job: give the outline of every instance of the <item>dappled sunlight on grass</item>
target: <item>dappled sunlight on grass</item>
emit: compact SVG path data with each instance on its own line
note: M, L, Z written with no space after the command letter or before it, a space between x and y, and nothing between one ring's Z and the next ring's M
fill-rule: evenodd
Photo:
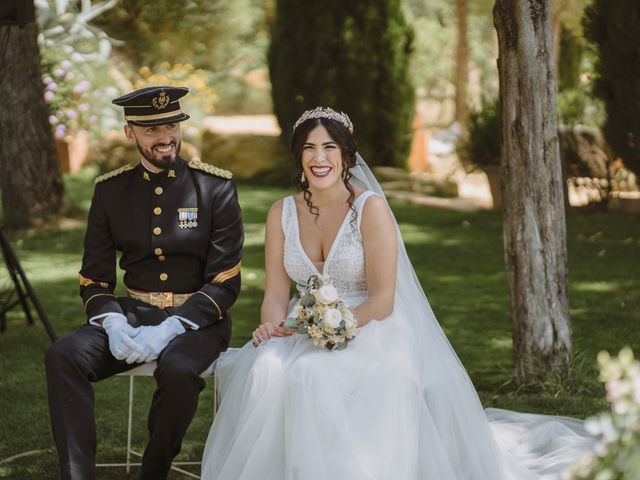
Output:
M576 291L589 292L612 292L617 290L621 287L618 283L614 282L579 282L577 281L572 283L572 289Z
M510 352L512 348L513 342L512 337L506 338L492 338L488 340L488 343L491 348L508 350Z
M245 247L260 246L262 247L264 245L264 241L265 225L262 223L244 223L244 230L245 236L244 245Z
M501 214L497 212L452 212L391 201L401 227L413 265L439 321L476 386L485 405L528 411L584 417L606 407L602 386L598 383L595 356L603 348L616 353L623 345L640 345L640 222L637 217L614 214L571 213L568 218L570 297L575 358L574 393L556 395L523 393L511 385L511 326L509 296L504 267ZM41 323L28 327L19 308L9 312L7 332L0 334L0 411L4 412L0 424L1 432L20 432L0 440L0 459L28 450L53 448L47 411L43 356L49 342ZM84 223L65 222L65 227L13 232L8 235L17 255L59 335L67 334L85 321L82 303L78 293L77 272L81 264ZM258 322L264 282L264 224L269 207L278 199L292 191L285 189L238 185L246 237L242 266L242 291L232 310L233 328L231 347L244 345ZM98 455L103 460L122 460L126 435L127 378L113 378L95 385L99 442ZM208 386L202 394L198 413L184 441L182 459L199 459L211 421L212 391ZM146 416L155 384L151 378L137 382L134 409L134 443L142 449L146 438ZM80 211L86 211L93 186L90 175L66 178L72 199ZM39 455L35 471L55 472L57 458L54 454ZM116 294L124 294L122 275L119 271ZM0 469L0 478L11 477L15 470L10 467L4 474ZM31 459L18 462L23 473Z

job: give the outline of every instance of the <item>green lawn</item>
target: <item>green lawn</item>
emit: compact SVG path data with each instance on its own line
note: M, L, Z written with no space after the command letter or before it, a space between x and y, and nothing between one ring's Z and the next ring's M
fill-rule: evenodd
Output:
M623 345L640 346L640 276L640 218L629 214L571 213L568 222L571 286L570 290L575 352L575 374L569 385L556 385L544 394L523 394L510 386L511 342L508 291L505 281L500 214L495 212L459 213L400 203L392 203L414 265L439 320L478 388L484 405L531 411L584 417L606 408L603 391L597 380L595 355L604 348L616 353ZM49 426L43 363L43 356L49 341L41 324L29 328L18 309L9 315L8 329L0 337L0 459L35 450L43 451L0 465L0 478L33 479L55 479L57 461ZM84 321L77 280L82 251L83 217L50 228L10 234L12 245L60 336L66 334ZM268 207L287 190L243 185L239 187L246 232L242 293L233 310L234 331L232 345L237 347L247 341L258 317L263 281L263 227ZM113 378L95 385L100 461L120 461L125 457L127 378ZM198 413L186 437L180 459L199 460L211 420L212 392L210 387L202 395ZM145 418L154 384L152 379L140 379L136 393L134 443L142 449L146 436ZM82 213L87 210L92 187L87 173L66 179L73 202ZM99 470L99 479L127 479L124 469ZM7 284L0 272L0 291ZM179 474L169 478L185 478Z

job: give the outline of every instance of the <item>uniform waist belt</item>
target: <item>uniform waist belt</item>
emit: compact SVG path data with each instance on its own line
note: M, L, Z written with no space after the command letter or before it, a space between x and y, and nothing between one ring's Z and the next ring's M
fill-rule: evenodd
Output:
M185 303L186 300L194 294L192 293L177 294L172 292L148 292L135 290L127 288L129 297L142 301L146 303L160 308L173 307L178 307Z

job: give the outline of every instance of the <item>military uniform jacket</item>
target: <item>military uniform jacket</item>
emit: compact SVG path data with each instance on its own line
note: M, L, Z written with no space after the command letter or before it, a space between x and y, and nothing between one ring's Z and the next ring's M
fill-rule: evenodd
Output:
M177 315L201 327L209 326L226 317L240 290L240 266L243 238L242 220L234 183L227 172L199 162L187 162L177 157L174 169L154 174L140 164L123 168L98 178L88 218L80 278L80 292L88 319L115 312L126 314L132 324L132 313L141 302L113 295L116 282L116 251L122 252L119 264L125 273L124 282L128 289L146 292L194 293L181 306L158 310L164 313L147 323L157 323L168 315Z

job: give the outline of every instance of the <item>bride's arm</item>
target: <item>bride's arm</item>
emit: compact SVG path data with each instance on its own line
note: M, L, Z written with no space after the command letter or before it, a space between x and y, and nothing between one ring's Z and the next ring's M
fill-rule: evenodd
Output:
M284 268L284 235L281 224L283 201L281 200L273 205L269 211L265 231L265 273L264 296L261 308L261 324L256 331L262 335L264 341L272 335L278 336L288 333L286 329L277 328L286 319L291 282ZM254 331L254 342L256 335Z
M382 320L392 313L394 304L397 267L397 237L395 225L385 201L380 196L370 196L366 201L362 212L361 229L365 253L365 264L368 289L368 299L353 310L359 326L365 325L373 319Z

